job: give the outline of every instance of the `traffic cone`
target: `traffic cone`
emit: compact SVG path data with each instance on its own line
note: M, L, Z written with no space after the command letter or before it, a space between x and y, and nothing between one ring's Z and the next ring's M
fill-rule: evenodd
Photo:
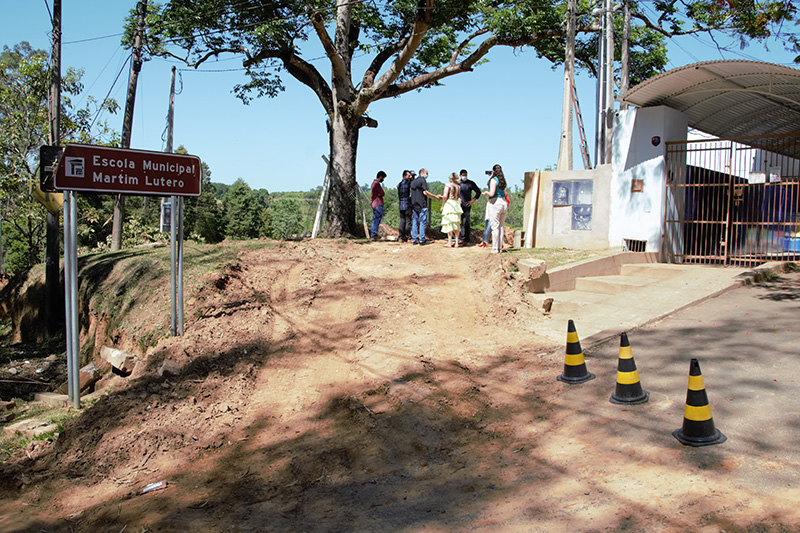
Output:
M649 399L649 393L643 390L640 383L637 368L632 353L627 335L624 331L620 336L620 345L617 374L617 379L615 392L610 397L610 402L616 404L629 404L633 405L646 403Z
M698 359L691 359L688 386L683 424L682 428L674 431L673 436L683 444L696 447L723 443L728 439L715 427L702 376L699 365Z
M569 320L568 324L564 371L557 379L569 384L579 384L595 378L596 376L588 372L586 367L583 353L573 320Z

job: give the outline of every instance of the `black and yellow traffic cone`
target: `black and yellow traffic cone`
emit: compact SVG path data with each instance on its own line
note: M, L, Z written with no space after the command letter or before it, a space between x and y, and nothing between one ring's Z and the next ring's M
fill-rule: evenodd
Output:
M728 439L715 427L702 376L699 365L698 360L693 358L691 361L683 424L682 428L674 431L673 436L683 444L696 447L723 443Z
M578 336L575 327L573 320L569 320L568 324L564 371L557 379L569 384L579 384L595 378L596 376L588 372Z
M610 396L610 402L616 404L641 404L646 403L649 399L649 393L643 390L640 383L637 368L632 353L627 335L624 331L620 336L620 344L618 364L616 388L614 393Z

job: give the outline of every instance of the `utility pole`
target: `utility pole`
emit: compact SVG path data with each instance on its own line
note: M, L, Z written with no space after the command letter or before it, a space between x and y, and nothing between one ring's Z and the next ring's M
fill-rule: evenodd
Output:
M573 102L574 66L575 24L575 17L577 0L569 0L567 15L567 34L565 51L564 78L562 108L561 137L557 167L558 171L573 170L573 138L572 134L573 118Z
M46 217L45 293L44 312L47 335L51 337L56 335L58 322L60 301L59 265L60 249L59 242L60 230L59 216L48 209ZM48 143L51 147L60 145L60 140L61 54L61 0L53 0L53 24L49 102L49 134Z
M594 14L599 15L601 31L598 44L598 62L597 109L595 160L597 164L607 164L611 163L613 117L614 107L614 50L613 17L614 8L611 0L602 0L602 7L594 10Z
M606 57L605 52L605 24L604 9L606 0L600 0L600 7L593 10L593 15L598 16L600 33L598 37L598 47L597 70L595 131L595 150L594 157L595 165L599 165L603 163L604 155L604 150L601 148L604 144L604 132L603 125L604 121L605 83L604 81L606 73L605 62Z
M183 209L182 196L171 195L170 224L171 248L170 288L171 292L171 336L181 336L183 332ZM175 79L176 67L171 68L171 78L169 102L167 121L167 129L166 152L173 153Z
M142 38L144 30L147 7L147 0L142 0L137 4L138 18L137 29L133 44L132 63L129 78L121 138L121 147L126 149L130 147L132 123L138 74L142 66L141 52L142 46ZM119 251L122 245L123 223L125 212L125 197L120 193L115 199L112 228L112 234L111 251Z
M605 96L604 131L604 148L605 152L604 159L605 164L611 164L614 103L614 51L613 0L605 0L606 6L604 15L606 31L605 32L606 42L605 46L606 60L606 75L604 80L606 85Z
M631 17L630 0L623 0L623 15L624 19L623 28L621 58L621 82L620 93L623 94L629 89L629 73L630 51L630 35ZM624 103L620 103L620 109L627 109L628 105Z

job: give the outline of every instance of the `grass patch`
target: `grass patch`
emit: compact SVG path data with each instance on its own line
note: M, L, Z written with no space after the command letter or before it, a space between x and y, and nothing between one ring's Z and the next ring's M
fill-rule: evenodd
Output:
M10 342L12 330L12 321L10 315L0 319L0 343L6 343Z
M597 251L575 250L560 248L535 248L531 249L525 248L512 248L504 250L504 255L507 260L533 259L542 260L546 263L547 269L549 271L557 267L599 257L602 257L613 253L608 251Z
M65 423L74 418L81 411L63 407L54 407L39 403L28 403L18 399L13 399L17 406L12 412L17 416L8 425L17 423L24 420L41 419L56 425L56 429L51 432L32 438L17 434L13 435L0 434L0 461L4 461L17 451L26 447L30 442L40 440L49 440L62 431ZM89 406L84 400L84 407Z

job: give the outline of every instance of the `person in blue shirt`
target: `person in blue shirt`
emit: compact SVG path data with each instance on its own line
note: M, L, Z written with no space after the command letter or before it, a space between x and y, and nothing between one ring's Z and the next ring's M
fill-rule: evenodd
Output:
M408 170L404 170L401 181L397 187L400 217L398 231L399 229L399 238L401 242L407 243L411 234L412 222L411 193L411 185L412 179L416 176L415 172Z

